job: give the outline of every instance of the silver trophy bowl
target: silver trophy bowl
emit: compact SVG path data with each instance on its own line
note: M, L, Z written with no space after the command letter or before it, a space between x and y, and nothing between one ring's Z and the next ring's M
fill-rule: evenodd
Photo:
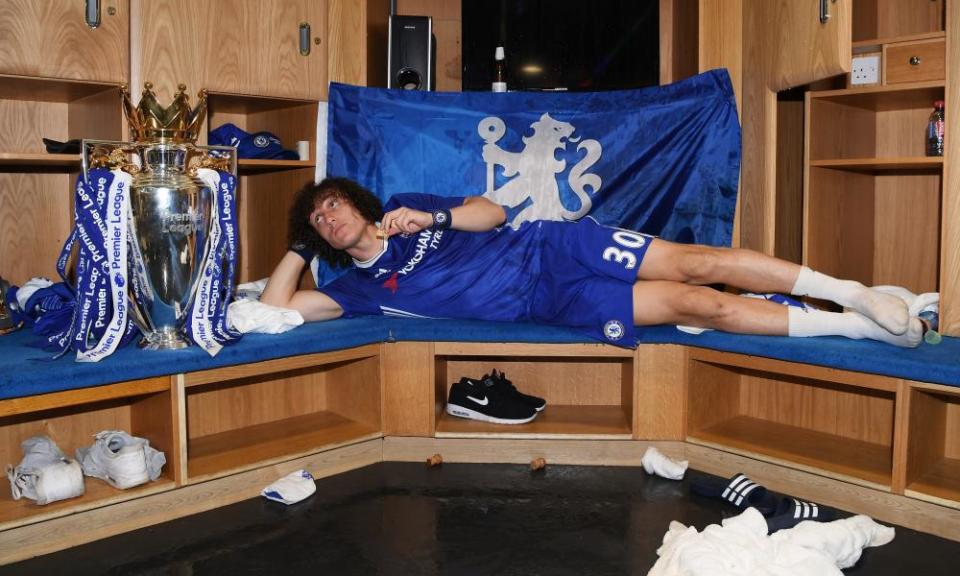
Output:
M144 169L134 177L130 190L129 249L129 268L132 280L134 317L144 336L141 346L151 349L177 349L190 346L183 334L183 328L196 293L200 271L207 254L213 192L198 179L185 174L186 147L181 145L156 144L138 148Z

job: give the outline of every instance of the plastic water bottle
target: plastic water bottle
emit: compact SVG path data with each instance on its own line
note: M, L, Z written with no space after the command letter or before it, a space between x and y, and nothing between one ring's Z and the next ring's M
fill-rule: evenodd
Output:
M944 152L944 127L945 121L944 104L944 100L938 100L934 102L934 109L929 118L927 130L927 135L926 156L943 156Z
M923 337L925 342L932 345L939 344L942 339L938 331L939 325L939 317L937 312L929 311L919 312L918 316L924 324L925 331Z
M495 52L495 68L494 79L492 83L492 92L507 92L506 73L504 55L504 48L501 46L497 46Z

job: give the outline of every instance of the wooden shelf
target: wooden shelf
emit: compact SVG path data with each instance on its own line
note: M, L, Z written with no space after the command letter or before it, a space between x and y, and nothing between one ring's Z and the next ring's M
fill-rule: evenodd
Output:
M188 475L191 482L211 476L234 472L265 465L271 461L282 461L353 442L380 437L382 432L372 426L346 418L336 413L326 411L242 428L188 440Z
M116 90L116 98L119 106L119 85L112 83L40 78L11 75L0 75L0 100L18 100L38 102L54 102L63 103L70 102L109 90Z
M28 172L41 171L45 173L56 172L56 173L81 171L81 161L79 155L69 154L27 153L10 153L0 152L0 171L7 172L23 171Z
M739 416L706 428L689 433L687 440L694 443L727 450L789 466L802 468L827 475L889 491L892 477L892 447L861 441L830 434L745 416Z
M942 157L892 157L890 158L862 158L815 160L810 161L810 167L818 167L868 173L895 171L921 171L938 172L942 170L944 162Z
M950 458L944 458L935 464L919 479L907 486L906 495L960 509L960 459Z
M170 479L162 476L155 481L125 490L115 489L104 481L94 478L84 477L85 487L85 494L79 497L55 502L41 506L26 498L14 501L7 489L0 500L0 531L100 507L174 489L176 484Z
M436 426L436 437L477 438L569 439L632 439L631 427L621 406L575 406L565 405L553 406L549 405L531 423L517 425L501 425L481 422L452 416L443 412Z
M824 100L875 111L898 110L912 108L932 109L932 101L944 98L944 81L936 81L887 85L869 86L865 87L809 92L811 100Z
M925 40L940 39L946 37L945 31L939 31L908 35L870 39L861 40L852 42L853 53L856 54L871 48L879 49L882 45L887 44L905 42L913 42Z
M302 168L315 168L315 161L287 160L270 160L248 159L238 159L238 171L241 175L301 169Z
M278 97L268 97L217 92L209 92L208 96L211 108L215 108L216 113L241 114L248 115L316 104L313 100L294 99Z

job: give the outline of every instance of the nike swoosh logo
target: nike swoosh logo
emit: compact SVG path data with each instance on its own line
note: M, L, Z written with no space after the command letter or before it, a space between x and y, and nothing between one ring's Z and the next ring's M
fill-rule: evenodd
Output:
M489 398L485 397L481 400L468 395L467 398L476 403L480 405L485 406L489 403Z

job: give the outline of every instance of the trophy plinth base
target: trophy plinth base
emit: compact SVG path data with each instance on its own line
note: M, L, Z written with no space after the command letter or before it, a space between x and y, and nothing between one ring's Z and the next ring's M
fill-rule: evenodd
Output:
M138 346L147 350L177 350L189 347L190 343L177 332L173 331L169 332L156 332L143 337Z

